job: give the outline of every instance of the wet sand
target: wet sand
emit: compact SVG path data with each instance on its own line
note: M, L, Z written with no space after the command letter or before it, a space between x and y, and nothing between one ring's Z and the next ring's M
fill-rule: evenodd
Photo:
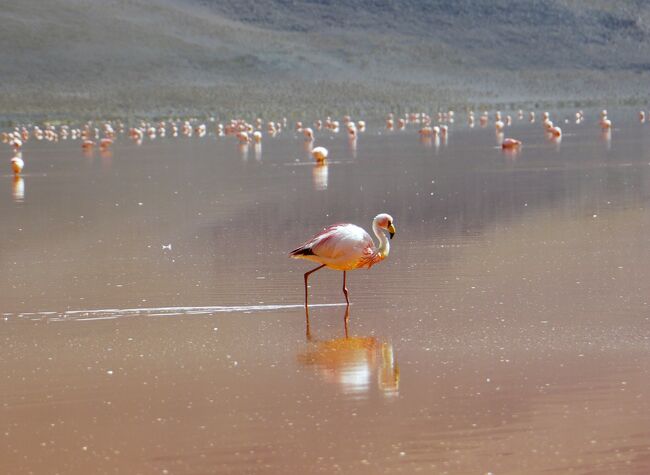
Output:
M0 246L2 443L0 447L0 473L259 474L294 473L587 474L650 473L650 255L648 241L650 234L650 128L612 113L616 127L609 142L602 137L595 121L564 125L561 145L545 140L540 124L516 123L506 134L525 141L521 153L513 157L497 149L492 129L454 128L447 145L420 142L414 130L388 133L373 125L352 148L344 135L319 134L315 143L331 149L328 167L314 167L299 136L266 137L260 150L239 147L233 138L163 139L137 146L122 138L111 154L83 156L78 143L28 143L24 152L26 167L22 183L7 174L0 177L0 213L4 235ZM393 214L397 229L389 258L378 266L349 274L350 322L346 332L339 272L323 271L311 276L311 324L306 328L301 277L311 264L287 259L287 252L327 224L348 220L369 229L372 217L383 211Z

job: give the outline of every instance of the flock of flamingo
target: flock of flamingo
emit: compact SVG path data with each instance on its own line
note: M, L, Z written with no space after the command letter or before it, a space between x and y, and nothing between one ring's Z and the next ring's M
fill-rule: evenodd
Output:
M16 179L20 176L25 166L22 151L25 144L30 140L57 142L61 140L79 140L84 151L89 154L96 148L107 154L119 136L128 135L132 141L139 145L147 138L151 140L167 137L205 137L211 131L218 137L234 136L243 148L252 143L259 147L264 137L264 127L269 137L274 137L288 129L288 120L263 122L259 117L252 123L239 119L234 119L224 123L217 123L212 117L207 124L196 119L186 120L149 122L143 121L129 128L122 121L110 121L97 124L89 122L79 127L29 124L15 127L11 130L0 133L0 141L10 146L13 151L10 164ZM384 231L389 232L391 239L395 232L394 219L384 212L374 218L372 228L379 241L378 247L367 232L354 224L345 223L329 226L290 253L290 257L309 260L319 263L318 267L304 273L305 297L305 307L308 311L308 279L310 274L324 267L343 271L343 292L348 306L349 302L346 280L347 271L362 268L369 268L387 257L390 247ZM303 122L296 122L292 130L303 136L308 149L319 167L327 162L329 151L323 146L314 146L316 132L336 134L343 128L352 144L356 144L357 135L366 131L366 121L355 121L348 115L340 122L329 117L315 121L312 127L304 126ZM451 111L437 113L437 125L433 125L433 118L427 113L411 113L399 116L392 113L385 118L386 131L404 130L411 125L415 126L422 141L446 142L451 125L455 122L455 112ZM498 145L509 153L516 153L522 145L522 140L505 136L505 129L513 123L513 116L496 111L492 117ZM559 141L562 137L562 129L552 121L549 112L543 112L541 118L543 129L550 140ZM610 134L613 127L606 110L601 110L598 123L605 133ZM492 116L484 110L478 117L478 125L483 128L488 127ZM467 125L472 129L477 121L474 111L467 111ZM576 111L575 122L580 123L585 120L584 111ZM533 124L536 120L535 111L529 111L527 120ZM639 111L639 121L646 122L646 111ZM519 110L516 117L524 121L524 110Z
M234 136L240 145L261 144L263 137L264 121L259 117L252 123L239 119L233 119L225 123L218 123L212 117L207 123L196 120L175 120L152 122L141 121L138 125L127 128L122 121L109 121L98 124L89 122L79 127L29 124L15 127L9 131L0 132L0 141L10 146L14 153L10 160L13 172L18 176L26 165L22 155L23 146L31 139L55 142L62 140L80 140L82 149L90 153L96 148L104 152L110 151L118 136L127 134L136 144L142 144L146 137L151 140L168 137L205 137L211 128L216 137ZM385 122L386 131L405 130L409 124L417 125L418 133L423 140L433 140L438 144L447 140L450 125L455 121L454 111L437 113L437 125L433 125L433 118L427 113L411 113L400 116L390 113ZM321 163L325 162L329 151L323 146L312 147L317 132L340 133L341 123L328 117L324 120L316 120L311 128L299 121L295 123L294 130L303 136L315 161ZM493 116L497 142L503 149L512 150L522 146L522 141L512 137L505 137L504 130L514 122L512 116L496 111ZM350 141L355 141L359 133L365 132L366 124L364 120L353 121L350 116L344 116L342 123ZM548 137L557 140L562 138L562 129L552 121L548 112L543 112L541 121ZM268 137L275 137L287 129L289 121L285 118L278 122L270 121L265 124ZM599 124L604 131L611 132L612 124L606 110L601 110ZM490 114L485 110L478 118L479 127L487 127L490 121ZM474 111L467 112L467 123L470 128L474 127L477 121ZM576 123L584 122L584 111L576 111L575 116ZM527 120L533 124L536 120L535 111L529 111ZM646 111L639 111L639 121L646 122ZM524 110L518 110L518 120L524 120Z

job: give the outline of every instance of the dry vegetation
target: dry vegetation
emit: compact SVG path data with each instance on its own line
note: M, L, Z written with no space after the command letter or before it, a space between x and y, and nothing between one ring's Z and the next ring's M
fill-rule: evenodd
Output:
M400 108L430 108L470 105L568 101L618 103L646 102L650 75L650 6L636 1L609 2L580 0L533 1L495 0L420 1L362 0L322 1L190 0L23 0L5 5L0 12L0 118L31 117L62 117L125 116L215 113L221 115L237 114L338 113L347 112L373 114Z

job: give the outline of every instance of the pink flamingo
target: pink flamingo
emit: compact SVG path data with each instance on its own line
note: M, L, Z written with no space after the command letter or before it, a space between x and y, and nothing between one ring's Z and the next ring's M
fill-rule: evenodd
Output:
M22 171L24 167L24 162L21 156L18 154L11 159L11 163L12 169L15 175L18 176Z
M315 147L311 152L314 159L319 163L320 163L324 162L327 158L329 153L327 149L325 147L319 146L320 147Z
M376 247L374 242L368 233L363 229L353 224L344 223L331 225L294 250L290 252L290 257L298 259L306 259L319 263L320 265L304 274L305 296L305 307L308 312L308 279L310 274L324 267L343 271L343 293L349 306L348 290L346 286L346 271L363 268L369 268L387 257L390 249L389 242L382 230L388 230L391 240L395 233L393 219L390 215L383 213L375 217L372 224L373 230L379 241L379 247Z
M501 145L503 150L504 149L514 149L519 148L522 144L523 143L519 140L511 138L505 138Z
M556 126L552 126L549 130L549 132L553 138L560 138L562 135L562 131L560 127Z
M108 137L107 137L100 139L100 148L103 150L107 150L112 146L113 142L114 142L112 138Z

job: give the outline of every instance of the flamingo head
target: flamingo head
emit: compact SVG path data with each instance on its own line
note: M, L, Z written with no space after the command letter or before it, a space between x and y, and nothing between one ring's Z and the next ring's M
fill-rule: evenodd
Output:
M393 218L389 215L385 213L381 213L374 218L373 222L378 228L384 229L388 231L391 239L392 239L396 231L393 222Z

